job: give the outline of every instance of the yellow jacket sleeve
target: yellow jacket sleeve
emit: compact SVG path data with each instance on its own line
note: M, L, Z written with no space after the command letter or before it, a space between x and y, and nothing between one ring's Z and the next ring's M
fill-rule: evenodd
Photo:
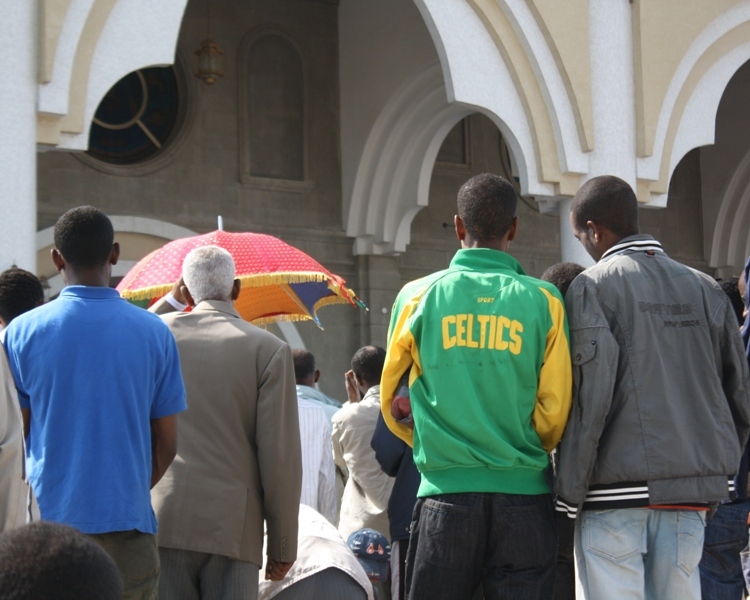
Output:
M421 292L405 304L398 314L394 314L394 320L391 325L386 357L381 380L381 409L386 424L391 431L410 446L413 446L413 434L412 429L394 419L391 413L391 406L401 378L406 371L411 369L409 380L410 386L422 372L417 346L409 326L409 321L422 295Z
M547 334L544 361L540 371L536 404L532 418L534 427L546 452L550 452L556 447L562 436L570 412L572 400L572 367L564 306L559 298L543 288L539 288L547 297L552 321L552 325Z

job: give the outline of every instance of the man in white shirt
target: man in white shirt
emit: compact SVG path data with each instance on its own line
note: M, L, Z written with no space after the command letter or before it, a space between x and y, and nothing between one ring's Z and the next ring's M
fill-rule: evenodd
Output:
M338 520L338 505L343 489L343 481L337 485L336 471L333 461L331 441L331 417L341 408L341 404L314 388L320 377L313 354L303 349L294 349L293 353L300 426L301 443L303 458L303 475L301 503L310 506L327 518L334 525Z
M303 349L294 349L293 355L296 383L297 396L304 399L312 402L320 406L325 412L330 421L334 414L342 407L341 403L329 397L314 387L320 379L321 372L317 367L314 355L308 351Z
M334 459L337 467L349 475L342 500L339 533L346 539L352 532L365 528L370 528L387 535L390 529L387 512L387 506L395 480L383 472L370 445L380 411L380 382L385 356L385 349L373 346L367 346L357 351L352 359L352 369L346 377L350 401L334 416L332 436ZM360 401L359 393L365 393Z
M338 509L338 496L336 491L335 472L331 442L331 426L328 417L320 406L311 401L298 396L298 410L302 455L302 489L300 503L310 506L328 519L331 523L335 525Z

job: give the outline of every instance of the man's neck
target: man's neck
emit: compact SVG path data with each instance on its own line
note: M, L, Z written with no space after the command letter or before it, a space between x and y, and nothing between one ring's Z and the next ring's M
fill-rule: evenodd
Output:
M71 287L75 285L93 287L109 287L110 277L110 272L109 268L80 269L75 270L68 267L63 272L63 277L66 285Z
M500 251L507 253L510 243L506 236L502 238L503 239L484 242L472 239L468 236L461 241L462 249L478 249L482 248Z

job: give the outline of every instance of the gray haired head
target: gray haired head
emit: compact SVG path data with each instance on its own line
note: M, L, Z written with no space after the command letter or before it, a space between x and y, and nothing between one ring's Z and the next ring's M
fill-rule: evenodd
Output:
M235 263L229 252L217 246L207 246L194 249L188 253L184 260L182 270L183 280L193 299L196 304L205 300L231 301L232 289L235 276Z

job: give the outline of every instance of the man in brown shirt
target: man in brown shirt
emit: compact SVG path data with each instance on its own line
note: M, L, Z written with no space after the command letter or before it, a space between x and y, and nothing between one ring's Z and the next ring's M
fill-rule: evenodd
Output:
M184 260L182 293L193 310L162 315L177 341L187 394L188 409L178 417L180 436L177 456L159 484L152 490L152 501L159 523L159 546L162 571L158 596L163 600L193 598L224 600L256 598L265 524L268 534L266 579L281 580L296 558L301 475L301 453L292 355L289 347L275 336L244 321L232 306L240 290L231 256L225 250L212 246L193 250ZM155 306L156 313L172 310L167 301Z

